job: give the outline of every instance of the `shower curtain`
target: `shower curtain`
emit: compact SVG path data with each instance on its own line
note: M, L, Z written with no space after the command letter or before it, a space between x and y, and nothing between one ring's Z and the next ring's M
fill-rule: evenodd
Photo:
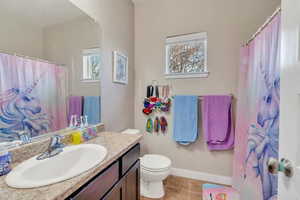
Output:
M58 130L67 127L67 113L66 101L67 91L66 86L67 74L64 68L56 65L11 55L3 54L0 53L0 142L18 139L18 132L25 131L33 137L49 132Z
M241 53L242 57L242 61L240 69L239 88L236 134L236 142L234 156L234 165L233 186L240 192L242 200L273 200L277 199L277 176L268 173L267 163L270 158L274 158L278 159L279 119L279 104L280 98L279 94L280 86L280 76L279 71L280 59L279 55L280 49L280 14L278 14L264 30L248 45L242 48Z

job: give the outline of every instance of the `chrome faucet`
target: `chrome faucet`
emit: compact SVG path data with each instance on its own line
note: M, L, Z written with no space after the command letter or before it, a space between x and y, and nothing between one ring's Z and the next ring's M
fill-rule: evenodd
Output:
M50 158L57 155L62 152L65 145L61 142L62 136L58 135L55 135L50 138L50 142L48 147L46 151L37 157L37 160L43 160L49 158Z

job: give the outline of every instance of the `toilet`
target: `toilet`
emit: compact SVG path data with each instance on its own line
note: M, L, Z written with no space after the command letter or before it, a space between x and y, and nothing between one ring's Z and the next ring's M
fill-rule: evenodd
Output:
M154 154L146 154L140 158L141 176L141 186L140 191L142 196L149 198L155 199L158 198L162 198L165 194L163 184L163 180L167 178L170 174L171 170L171 160L167 157L162 155ZM128 129L124 131L121 133L130 134L139 134L140 132L139 130L133 129Z
M140 158L141 168L141 195L148 198L160 198L164 196L165 192L164 193L163 180L168 177L171 171L171 160L165 156L153 154L147 154Z

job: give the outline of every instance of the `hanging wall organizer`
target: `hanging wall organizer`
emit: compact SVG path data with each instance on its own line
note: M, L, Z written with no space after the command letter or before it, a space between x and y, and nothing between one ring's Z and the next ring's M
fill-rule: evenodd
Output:
M148 116L148 118L146 124L146 131L150 133L152 133L154 128L154 132L158 133L161 131L162 133L166 133L167 127L168 126L167 119L163 116L158 117L158 114L165 114L169 112L170 110L171 105L172 101L170 97L169 98L170 90L170 86L168 85L159 85L157 81L153 80L151 84L147 86L146 91L146 96L144 100L143 105L144 106L142 111L144 115ZM153 114L154 116L154 121L152 118Z

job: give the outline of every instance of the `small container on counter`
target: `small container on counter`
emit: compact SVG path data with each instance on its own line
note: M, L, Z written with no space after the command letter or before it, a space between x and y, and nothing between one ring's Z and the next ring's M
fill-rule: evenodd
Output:
M87 131L89 135L93 137L97 137L97 128L95 127L91 127L87 128Z
M80 144L84 141L82 136L82 132L80 131L73 131L75 132L71 133L72 142L71 143L72 145L76 145Z

